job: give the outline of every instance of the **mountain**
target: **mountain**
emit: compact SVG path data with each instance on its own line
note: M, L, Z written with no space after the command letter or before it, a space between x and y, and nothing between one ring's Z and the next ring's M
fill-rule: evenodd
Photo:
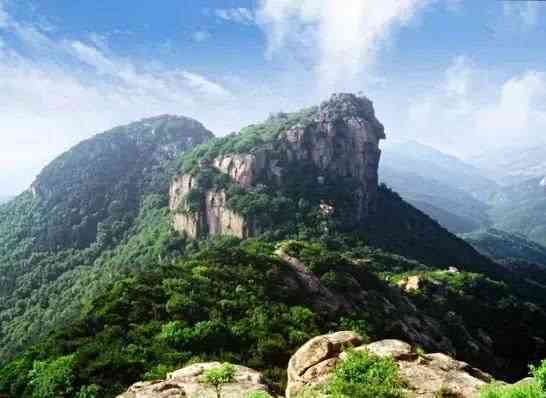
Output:
M454 156L446 154L431 147L415 141L389 143L383 148L382 167L393 168L399 170L406 170L425 178L431 180L441 181L451 186L468 193L478 199L482 200L486 197L488 193L495 190L497 185L494 181L488 178L484 177L478 168L471 165Z
M531 263L539 264L546 267L546 247L531 241L521 235L512 234L495 229L488 229L459 235L481 253L495 260L516 260Z
M443 226L452 232L457 233L468 232L486 227L491 223L488 214L488 207L486 200L496 189L496 185L493 181L483 177L477 169L456 158L414 141L386 145L383 150L380 171L381 180L413 205L436 220Z
M522 146L515 146L499 151L488 152L481 156L468 160L471 164L480 169L482 173L494 179L503 185L512 185L527 180L539 178L544 178L546 175L546 161L544 157L546 150L546 145L538 144L539 145L520 147Z
M8 202L11 198L12 197L6 196L0 196L0 205L5 203Z
M513 381L526 374L528 363L546 356L546 286L487 258L379 182L380 141L386 137L369 98L340 93L316 107L289 114L282 113L226 137L210 139L207 130L199 129L203 144L184 152L190 145L178 147L178 160L163 159L164 141L149 152L153 163L133 179L133 172L111 180L108 186L98 185L97 198L90 193L88 172L79 180L67 177L79 170L102 170L96 163L113 161L107 145L78 170L70 155L53 168L71 187L66 190L62 181L33 184L33 189L1 209L0 234L5 261L2 266L2 349L0 359L0 393L15 397L52 396L115 396L137 380L165 379L166 373L190 363L212 360L229 361L258 369L281 390L287 362L294 350L314 335L334 330L354 330L375 339L398 338L427 349L445 352ZM161 130L146 128L142 135L156 137ZM112 211L113 197L119 201ZM74 200L65 197L76 191Z
M542 184L543 177L536 177L515 184L503 187L492 197L490 214L494 223L494 227L511 233L524 235L525 237L542 245L546 245L546 192L545 188Z
M407 169L386 166L382 166L380 171L381 179L384 183L400 194L403 198L417 208L437 221L444 227L454 233L460 233L473 231L488 226L491 222L488 215L488 205L462 190L450 185L448 181L432 179L415 174L411 169Z
M131 243L130 236L141 228L152 228L150 222L143 226L143 210L162 200L161 195L168 187L169 164L183 151L211 138L212 134L196 121L182 117L162 116L119 127L85 141L60 156L45 168L28 190L0 208L0 352L0 360L67 319L71 319L79 313L84 296L124 271L109 260L112 255L109 250ZM163 226L155 232L157 241L161 239L160 232L169 234L168 226ZM113 269L110 274L102 264L105 260ZM163 214L156 211L154 223L160 221ZM139 266L137 262L123 265L129 268Z

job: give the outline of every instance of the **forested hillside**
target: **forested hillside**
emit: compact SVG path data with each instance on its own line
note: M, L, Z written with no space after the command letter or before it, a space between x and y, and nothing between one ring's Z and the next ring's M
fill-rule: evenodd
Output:
M110 261L114 247L119 252L127 245L149 245L141 255L154 250L162 234L170 233L166 212L158 210L165 201L164 193L169 183L169 164L183 151L210 138L212 134L199 123L190 119L164 116L135 123L104 133L84 142L62 155L45 168L30 189L0 208L0 353L0 360L4 359L24 345L68 319L74 318L79 312L85 296L122 274L121 264ZM130 239L142 228L157 236L146 235L146 243ZM132 264L123 264L124 269L139 268L138 258ZM155 209L151 216L148 209Z
M495 260L517 260L546 266L546 247L529 240L524 236L510 233L495 229L488 229L460 235L465 240L478 250L481 253Z

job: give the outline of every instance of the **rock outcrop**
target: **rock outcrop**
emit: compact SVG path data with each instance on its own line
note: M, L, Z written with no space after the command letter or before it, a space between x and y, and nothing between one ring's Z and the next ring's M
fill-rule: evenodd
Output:
M293 398L302 392L305 388L324 384L330 376L337 363L344 360L346 355L343 350L350 347L356 351L365 350L380 357L392 357L399 367L401 377L406 383L406 388L411 395L416 397L431 398L437 397L440 391L448 392L455 396L463 398L477 397L480 388L486 384L492 382L491 376L463 362L458 361L444 354L439 353L429 354L418 353L410 344L397 340L384 340L365 345L361 344L362 340L352 332L343 331L313 338L303 345L291 358L288 367L288 383L286 393L286 398Z
M160 380L134 383L125 393L118 396L118 398L180 398L187 397L216 398L216 393L213 387L205 384L201 382L201 378L206 370L222 365L218 362L210 362L194 364L173 372L167 375L167 380ZM222 388L222 398L241 398L254 391L262 391L270 394L270 390L269 386L265 384L262 374L247 367L239 366L235 366L237 370L234 383L225 384Z
M273 186L282 185L294 164L300 167L309 166L316 170L317 178L316 184L322 184L326 175L336 178L350 178L356 182L356 187L351 192L355 202L353 218L359 221L373 210L377 194L378 184L378 168L380 156L379 141L385 138L384 129L381 123L376 119L372 102L366 98L348 94L335 94L306 118L281 129L274 139L257 145L246 153L230 153L221 155L211 161L210 165L220 172L229 176L232 182L244 189L251 189L261 184ZM228 234L243 238L255 235L260 229L254 220L243 218L226 207L226 192L219 188L212 188L205 193L206 200L199 210L190 214L183 204L184 198L191 192L193 175L186 174L177 177L172 183L170 208L175 215L174 225L176 229L194 238L206 235Z

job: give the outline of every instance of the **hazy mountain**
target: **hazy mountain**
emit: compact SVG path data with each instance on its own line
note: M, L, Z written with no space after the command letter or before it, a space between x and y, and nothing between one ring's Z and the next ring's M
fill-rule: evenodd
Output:
M545 187L542 185L543 177L536 177L518 183L501 188L492 198L491 203L492 207L490 213L496 228L510 232L523 235L532 240L541 244L546 245L546 194Z
M474 247L481 253L493 259L506 261L517 260L546 266L546 247L531 241L524 236L510 233L494 229L488 229L459 235Z
M383 148L380 172L380 179L391 187L412 204L436 220L443 226L451 231L456 233L473 231L490 225L488 206L485 202L497 187L493 181L481 176L479 170L454 157L443 153L425 145L411 141L387 145Z
M523 147L517 145L500 151L489 152L479 157L469 159L469 162L481 170L482 174L486 175L504 185L518 184L526 180L537 178L544 178L546 175L546 145L539 145Z

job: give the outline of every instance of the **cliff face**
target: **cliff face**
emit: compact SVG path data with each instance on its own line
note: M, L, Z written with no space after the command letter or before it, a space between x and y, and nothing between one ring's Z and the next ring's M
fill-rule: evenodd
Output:
M245 190L254 190L260 186L282 187L296 168L311 167L314 171L308 177L317 179L312 183L321 186L326 178L337 179L350 179L355 182L355 189L350 193L354 202L352 217L358 222L373 211L377 195L378 181L378 168L380 157L379 141L385 138L384 129L381 123L376 119L372 102L366 98L348 94L334 94L330 100L323 103L304 119L287 125L278 131L274 138L256 145L247 151L239 153L223 153L211 160L210 166L220 173L229 176L232 183ZM176 229L194 238L204 235L229 234L244 238L257 234L260 226L254 219L243 217L226 207L226 189L216 187L208 188L204 195L204 203L198 211L190 214L184 206L184 199L194 187L190 184L193 178L191 174L177 176L171 187L171 209L174 214L174 224ZM234 135L232 140L240 139L242 135Z

